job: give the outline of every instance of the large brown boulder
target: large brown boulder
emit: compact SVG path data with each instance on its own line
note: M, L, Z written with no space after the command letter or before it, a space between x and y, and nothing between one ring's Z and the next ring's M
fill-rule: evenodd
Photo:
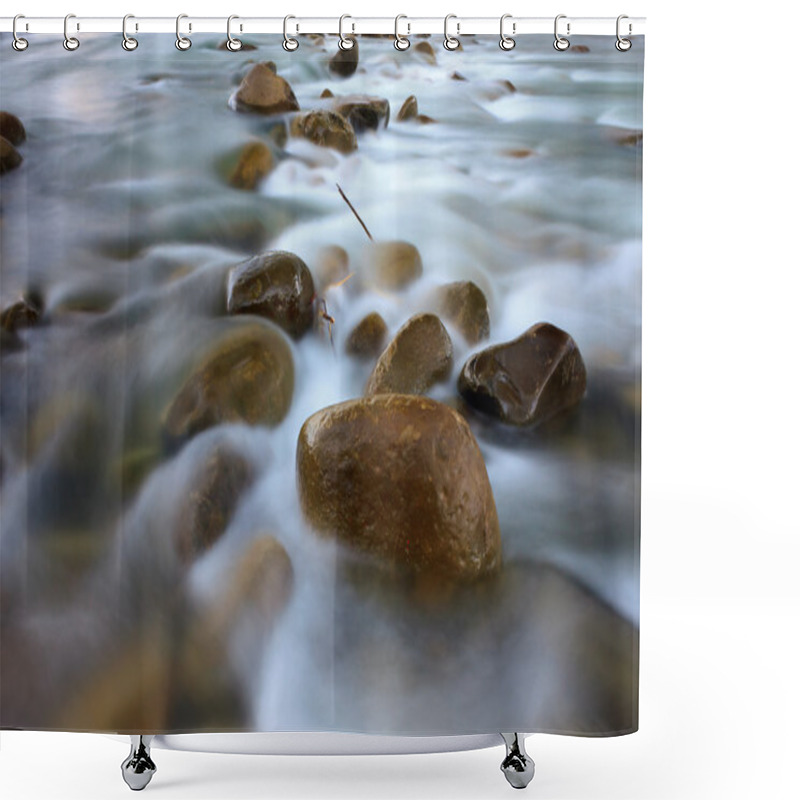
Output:
M331 148L343 154L348 154L357 149L357 143L355 131L349 121L337 112L325 110L315 110L305 114L298 115L292 119L290 130L292 136L305 138L319 146Z
M386 394L344 402L318 411L307 420L300 431L297 453L297 475L300 503L306 518L320 535L332 537L377 558L380 563L455 579L471 579L495 569L501 564L501 539L493 495L481 453L466 421L449 407L428 398L405 395Z
M515 340L488 348L472 356L464 366L458 380L458 390L469 404L505 422L517 425L536 425L577 404L584 395L586 388L586 369L577 345L569 334L549 323L537 323Z
M270 323L254 320L222 337L203 358L186 380L167 409L164 422L164 433L169 441L181 441L217 424L239 422L249 424L277 425L285 417L291 403L294 385L294 366L290 347L281 332Z
M423 394L434 384L445 379L450 375L453 359L453 349L451 340L440 320L433 314L424 313L413 316L405 323L381 355L372 372L365 388L365 395L385 393Z
M313 303L315 292L312 275L305 263L298 256L286 251L268 251L233 267L228 275L227 309L230 314L255 314L270 319L295 338L299 338L312 326L314 319Z
M274 65L264 62L254 65L245 76L236 93L234 99L237 110L249 111L264 114L274 114L295 111L299 110L299 104L290 85L274 72Z

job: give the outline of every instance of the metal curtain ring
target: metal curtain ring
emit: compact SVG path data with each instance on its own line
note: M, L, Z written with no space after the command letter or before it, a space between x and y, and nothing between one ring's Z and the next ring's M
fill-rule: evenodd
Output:
M570 45L569 40L559 34L558 26L561 19L565 19L568 17L564 14L560 14L555 17L554 28L555 39L554 44L555 49L559 51L564 51L568 49ZM570 24L568 21L567 26L567 35L570 35Z
M343 36L343 25L345 19L352 19L351 15L345 14L340 17L339 26L339 41L338 45L341 50L351 50L355 45L355 39Z
M407 24L408 30L408 35L401 35L399 32L399 21L402 19L407 19L407 15L398 15L395 19L395 39L394 46L399 51L406 51L410 46L410 42L407 37L410 32L410 24Z
M296 19L293 15L288 15L284 17L283 32L284 40L282 45L285 50L291 52L295 50L299 47L299 42L297 39L293 38L288 35L288 21Z
M500 20L500 40L499 45L501 49L507 51L513 49L516 43L514 39L504 33L504 24L506 19L512 18L512 14L503 14ZM516 28L515 23L512 23L512 33L516 33Z
M21 52L28 48L29 43L26 39L22 38L17 35L17 21L20 19L25 19L24 15L19 14L13 17L12 30L13 37L12 46L15 50Z
M68 26L69 20L75 18L76 14L67 14L64 19L64 36L63 47L69 51L74 51L79 47L80 43L78 39L69 35Z
M188 18L188 14L179 14L176 19L176 40L175 44L176 48L182 51L188 50L193 45L190 38L182 36L180 30L180 23L182 19ZM191 32L191 25L190 30Z
M450 19L457 19L456 14L449 14L445 16L444 25L444 35L443 46L450 51L456 50L459 46L459 42L458 38L450 36L448 30L448 24ZM459 24L457 21L456 26L456 33L459 29Z
M620 24L623 19L629 19L627 15L621 15L617 18L616 29L616 36L617 40L615 46L618 51L625 52L631 49L632 43L630 39L621 37L620 30ZM628 26L630 35L632 28L629 22Z
M121 46L127 51L134 51L138 46L138 39L128 36L127 31L127 20L136 18L131 14L127 14L123 17L122 26L122 39Z
M242 41L232 36L231 29L231 24L234 19L239 19L238 15L229 15L227 23L227 39L226 46L229 51L234 52L239 51L243 45Z

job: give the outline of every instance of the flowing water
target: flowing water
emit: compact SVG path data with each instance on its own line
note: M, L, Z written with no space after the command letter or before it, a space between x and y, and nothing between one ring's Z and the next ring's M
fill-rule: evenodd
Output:
M188 53L176 52L173 36L147 36L134 54L123 51L116 36L86 34L77 53L65 53L58 38L40 37L21 55L1 36L0 106L24 120L23 167L0 178L2 307L32 288L45 298L42 323L21 331L22 346L2 354L2 578L5 609L18 608L31 635L48 638L54 660L91 673L128 608L123 589L139 581L154 595L176 575L167 531L206 446L223 438L256 464L258 479L243 497L223 539L190 569L188 604L212 604L241 549L257 534L274 534L290 554L295 580L291 600L268 637L241 623L230 637L230 657L247 693L252 730L344 729L443 732L532 729L531 720L542 718L541 728L587 730L605 726L603 703L570 698L574 642L556 625L524 626L558 601L568 610L553 614L627 634L638 627L639 380L640 376L642 42L620 55L609 38L574 39L590 52L556 53L550 37L520 37L513 52L500 51L495 37L464 37L463 52L446 52L435 39L436 63L395 50L388 38L362 37L359 72L345 81L332 78L325 67L337 38L287 54L276 37L253 37L257 51L232 54L199 36ZM315 410L361 394L370 369L344 355L345 337L365 313L379 310L393 334L443 282L470 279L483 288L490 306L491 337L472 348L451 329L456 369L430 395L451 402L459 370L469 353L516 337L537 321L549 321L572 334L587 365L588 389L577 418L564 428L539 434L469 418L485 459L499 515L508 585L463 597L456 612L398 608L398 590L349 573L336 547L311 533L300 514L295 485L295 452L299 427ZM221 331L226 273L230 266L267 249L292 250L314 270L322 246L341 245L358 273L367 237L335 188L341 185L376 240L403 239L419 247L424 277L403 293L356 290L349 283L326 291L334 344L323 329L291 344L296 381L290 413L276 429L228 424L202 434L174 455L155 452L153 430L173 387L170 377ZM388 128L359 135L357 152L347 156L290 138L275 170L254 193L227 188L218 165L250 137L268 137L275 119L232 111L230 98L251 61L268 59L291 85L303 110L313 108L323 90L385 96L393 109ZM54 564L66 541L90 554L77 582ZM411 93L433 124L397 123L393 116ZM120 462L141 452L146 468L134 491L120 476ZM599 635L587 658L595 658L606 640ZM567 701L575 713L555 713Z

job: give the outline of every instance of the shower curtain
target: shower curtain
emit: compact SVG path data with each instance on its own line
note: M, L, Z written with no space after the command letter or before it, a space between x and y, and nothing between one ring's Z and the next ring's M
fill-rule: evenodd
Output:
M462 36L452 52L436 37L412 36L408 50L393 48L393 37L362 35L345 51L336 36L300 35L296 51L283 49L280 35L246 36L239 52L226 49L224 36L200 35L182 52L171 34L143 34L135 51L121 49L118 34L84 34L73 53L56 36L36 35L23 53L0 37L0 256L2 268L0 583L0 728L101 732L328 731L429 735L516 731L615 736L638 729L642 98L644 41L621 53L613 36L572 37L568 50L554 49L552 36L518 36L513 50L500 49L497 36Z

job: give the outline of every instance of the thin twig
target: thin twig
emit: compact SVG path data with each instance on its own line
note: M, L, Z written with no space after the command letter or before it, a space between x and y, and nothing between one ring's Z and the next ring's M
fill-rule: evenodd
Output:
M361 225L364 230L370 241L375 241L364 222L359 215L351 203L338 183L337 182L336 186L339 192Z

